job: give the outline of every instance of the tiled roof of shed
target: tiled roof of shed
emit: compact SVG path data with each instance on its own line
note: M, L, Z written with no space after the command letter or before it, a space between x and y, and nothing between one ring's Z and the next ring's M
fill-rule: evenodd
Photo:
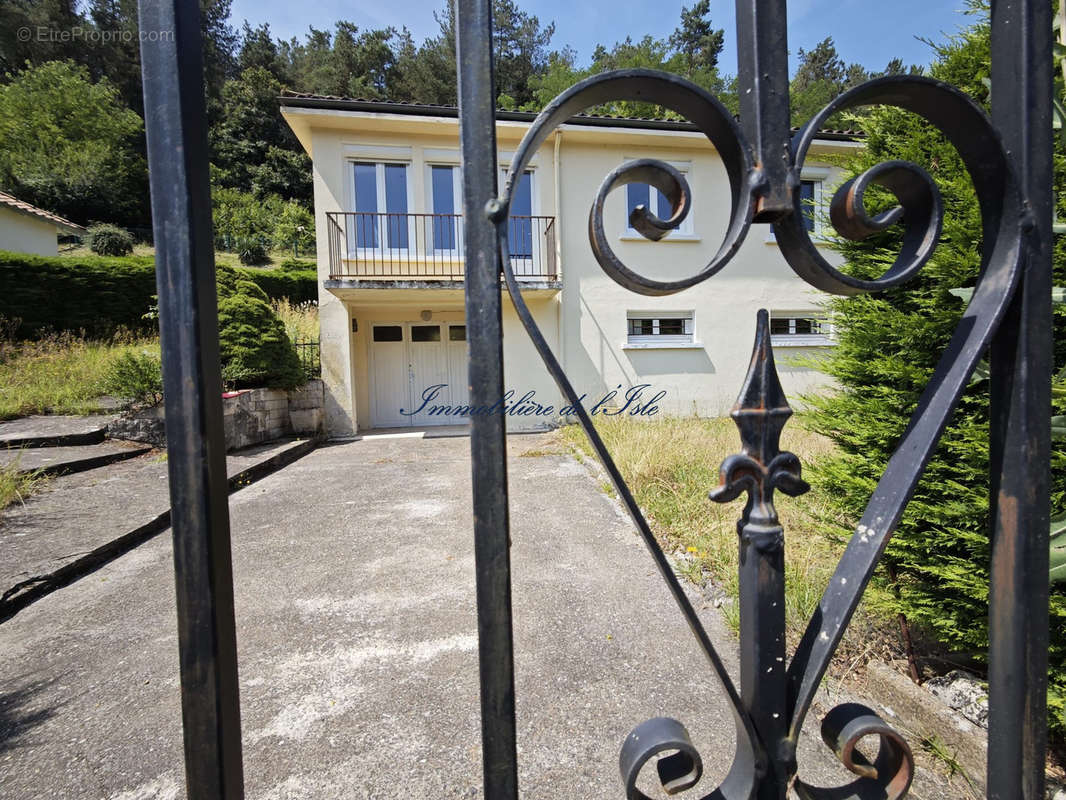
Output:
M85 228L75 224L53 213L37 207L29 203L22 201L7 193L0 192L0 206L5 207L20 213L35 217L54 224L67 232L77 234L85 232Z

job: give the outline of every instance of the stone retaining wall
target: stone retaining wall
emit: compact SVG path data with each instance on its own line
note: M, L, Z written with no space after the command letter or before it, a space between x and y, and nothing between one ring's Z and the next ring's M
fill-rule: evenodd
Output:
M288 436L301 436L314 437L322 434L324 422L324 386L321 380L314 380L293 390L265 389L243 390L223 398L224 427L227 450L233 450ZM108 426L108 433L111 437L151 443L159 447L166 446L163 406L158 406L125 415Z

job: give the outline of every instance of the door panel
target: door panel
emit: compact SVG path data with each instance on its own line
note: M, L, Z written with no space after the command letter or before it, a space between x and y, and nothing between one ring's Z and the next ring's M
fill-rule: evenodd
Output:
M410 418L400 413L401 408L410 409L410 387L405 330L405 325L380 325L374 324L371 333L371 423L372 427L390 427L411 425Z
M448 370L441 324L412 324L410 326L410 340L409 344L412 388L411 397L412 409L419 409L423 404L423 395L426 390L436 385L448 383ZM415 425L449 424L453 421L450 416L432 415L423 410L411 416L411 423ZM448 389L438 391L437 397L426 405L426 409L439 405L449 405Z
M466 339L466 324L449 324L448 329L447 354L448 366L448 381L452 406L466 406L469 402L469 385L467 373L468 355ZM455 425L469 422L469 417L453 417L452 421Z
M426 413L433 406L465 405L468 401L466 329L464 324L430 323L372 324L370 348L370 421L372 427L395 427L464 424L469 421L466 417ZM411 413L423 406L423 392L438 384L448 384L420 413Z

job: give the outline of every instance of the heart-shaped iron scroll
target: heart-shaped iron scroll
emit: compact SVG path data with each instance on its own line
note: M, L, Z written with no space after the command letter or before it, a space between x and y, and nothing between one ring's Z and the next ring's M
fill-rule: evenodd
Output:
M516 153L502 194L486 211L497 227L499 265L519 318L564 397L571 406L727 696L738 728L736 754L726 779L705 798L716 800L752 800L765 777L784 770L795 778L795 746L810 702L894 528L975 366L1005 312L1018 279L1023 237L1030 224L1009 160L986 114L962 93L945 84L916 75L873 80L841 95L811 120L793 139L793 212L774 223L777 244L793 270L813 287L835 294L852 294L897 286L915 275L934 253L943 213L936 187L923 169L905 162L885 162L838 189L830 218L841 235L856 239L898 223L905 227L901 253L886 274L875 280L858 279L829 265L812 243L803 221L798 175L810 146L823 122L842 109L874 104L891 105L919 114L944 133L958 151L972 179L982 211L984 242L981 274L971 300L881 479L787 670L787 700L780 712L788 720L787 736L773 747L762 741L751 716L637 504L524 301L510 262L506 227L512 190L536 151L556 128L586 108L617 100L651 101L681 113L709 138L725 165L731 192L731 218L719 251L702 270L682 280L660 281L630 270L611 250L603 226L604 199L612 189L637 180L660 188L671 203L671 219L662 221L643 208L633 220L635 228L652 240L679 223L691 206L690 187L664 163L645 159L625 164L605 178L590 213L590 242L603 271L618 283L642 295L669 295L708 279L730 261L746 235L763 178L734 119L713 96L680 77L648 70L624 70L595 75L559 95L535 120ZM905 742L870 711L846 706L829 713L822 731L827 743L860 779L840 788L822 789L795 780L796 791L815 800L898 798L906 794L913 768ZM643 798L635 783L641 767L658 753L677 751L659 778L666 788L686 787L699 779L699 758L680 722L660 720L637 727L623 746L622 770L628 798ZM898 198L901 206L870 218L862 197L872 183L886 188ZM854 749L859 740L872 734L880 739L879 755L869 764ZM793 474L792 462L779 472Z

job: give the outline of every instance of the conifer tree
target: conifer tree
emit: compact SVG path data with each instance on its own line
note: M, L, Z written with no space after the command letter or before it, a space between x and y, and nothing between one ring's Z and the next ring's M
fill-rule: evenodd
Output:
M831 301L837 344L821 367L840 384L838 394L809 398L811 426L837 442L839 455L811 465L816 482L825 496L835 498L845 527L858 520L964 310L964 302L951 290L975 285L980 265L981 218L971 181L957 153L934 128L908 112L886 107L871 111L860 123L866 133L866 148L847 168L852 175L892 158L911 161L927 169L939 187L946 211L939 248L917 278L897 289ZM988 645L989 529L988 378L973 379L950 423L885 554L879 580L892 591L872 595L942 647L983 657ZM979 21L937 49L931 75L961 89L987 108L989 96L990 34L986 9L976 0L970 4ZM1053 732L1066 733L1066 592L1060 584L1052 589L1049 714ZM854 275L871 278L882 275L899 251L900 236L898 228L859 243L840 241L838 246ZM1052 458L1052 509L1062 509L1066 479L1066 456L1060 451ZM1056 307L1056 369L1066 361L1066 316ZM1054 249L1055 285L1066 281L1066 247L1059 236ZM1066 161L1060 141L1054 160L1057 197L1063 196ZM870 213L895 204L893 198L883 194L880 207L868 202Z

